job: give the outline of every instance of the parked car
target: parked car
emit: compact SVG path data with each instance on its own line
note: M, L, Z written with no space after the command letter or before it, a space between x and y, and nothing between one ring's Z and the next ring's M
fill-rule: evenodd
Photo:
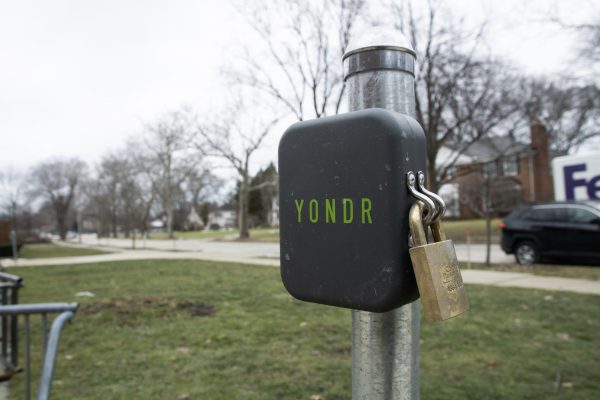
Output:
M533 205L514 209L500 224L502 234L501 247L508 254L515 254L516 260L519 264L529 265L538 262L543 258L562 258L571 261L584 259L600 263L600 201L591 200L580 202L559 202Z

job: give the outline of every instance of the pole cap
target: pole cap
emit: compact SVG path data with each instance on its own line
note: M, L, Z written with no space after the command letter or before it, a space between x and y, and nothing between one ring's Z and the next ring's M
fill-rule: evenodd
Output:
M406 36L397 30L388 28L379 28L370 29L359 37L354 36L351 40L342 58L343 60L352 55L361 52L375 50L393 50L411 54L412 56L416 57L416 53L412 45Z
M344 72L344 78L345 82L349 77L365 72L382 71L400 71L408 73L414 76L416 55L415 51L408 39L403 34L396 30L379 28L370 31L356 40L352 40L349 45L347 50L343 56Z

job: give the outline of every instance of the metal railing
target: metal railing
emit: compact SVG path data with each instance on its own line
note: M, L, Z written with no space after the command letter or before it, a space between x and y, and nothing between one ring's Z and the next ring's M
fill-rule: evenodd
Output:
M72 318L76 312L78 307L78 303L45 303L41 304L6 305L0 307L0 317L4 318L9 317L16 320L17 327L19 318L23 316L24 352L24 363L22 369L25 375L25 399L31 400L31 378L32 376L30 344L31 346L31 317L35 315L39 315L41 319L42 341L42 352L43 358L39 385L37 395L37 400L44 400L49 399L60 334L64 324ZM48 314L58 314L54 320L48 333ZM19 364L14 363L13 367Z
M19 289L24 286L23 278L0 271L0 339L1 343L0 353L4 370L0 377L0 381L10 380L16 373L24 372L25 392L25 399L30 400L32 395L31 340L31 317L40 316L42 347L42 365L37 395L37 400L45 400L49 399L60 334L65 323L72 319L78 308L78 303L63 303L19 304ZM23 366L19 362L19 338L20 332L19 321L22 317L23 321L22 331L24 343ZM48 331L48 314L58 314L54 319Z
M18 352L19 348L18 343L18 317L15 315L9 317L4 314L0 320L1 325L0 332L0 338L1 344L0 353L3 361L6 365L8 372L16 373L18 370ZM4 272L0 272L0 302L2 306L15 305L19 304L19 289L24 286L22 278L15 275L9 274Z

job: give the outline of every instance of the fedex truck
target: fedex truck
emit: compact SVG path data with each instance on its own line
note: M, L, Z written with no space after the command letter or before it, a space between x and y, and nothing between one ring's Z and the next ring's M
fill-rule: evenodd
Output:
M591 199L600 200L600 153L586 155L557 157L552 162L555 200L559 201L570 200L587 200Z

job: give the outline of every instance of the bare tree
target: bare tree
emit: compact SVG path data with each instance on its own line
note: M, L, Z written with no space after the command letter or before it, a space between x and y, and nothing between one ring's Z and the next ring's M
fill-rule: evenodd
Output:
M24 205L24 177L21 172L11 166L5 169L4 171L0 170L0 217L7 216L10 218L11 231L10 236L12 247L12 255L15 259L18 255L19 242L21 241L19 237L19 232L22 228L19 223L19 213Z
M86 187L85 191L88 196L88 212L98 223L98 235L112 234L116 238L119 231L123 231L127 238L133 229L141 227L142 214L145 208L137 175L139 171L135 168L134 159L125 149L105 155L97 167L96 176Z
M176 196L181 193L181 186L188 176L198 169L201 159L191 144L193 133L193 117L190 111L185 108L165 115L154 122L147 124L143 141L145 152L138 160L146 171L154 189L161 201L166 217L168 237L173 239L173 215Z
M600 62L600 8L597 2L590 1L585 6L586 10L585 17L579 21L567 20L558 14L558 10L554 9L549 16L550 22L558 26L564 30L574 32L578 40L576 46L576 56L575 63L586 72L591 71L590 77L593 81L598 82L597 69ZM571 73L576 71L570 71Z
M97 217L102 227L109 228L107 233L110 232L116 239L119 226L119 218L122 213L122 209L120 192L121 188L124 183L124 175L127 171L126 161L113 154L110 154L103 157L97 169L97 177L92 184L89 191L93 194L92 199L95 206Z
M520 109L523 125L527 126L534 120L538 119L546 126L551 138L550 143L552 151L556 154L564 155L579 147L590 139L600 137L600 88L592 84L582 85L574 80L570 81L565 79L555 80L544 78L522 80L519 92L523 103Z
M9 167L4 170L0 170L0 215L3 214L10 215L14 225L15 222L16 214L19 208L23 205L25 192L24 187L24 176L20 171L12 167Z
M419 12L410 0L389 5L394 14L397 28L409 36L418 55L416 77L416 109L417 119L425 131L427 143L428 180L432 190L437 191L444 178L465 150L476 141L487 135L499 133L511 128L506 126L517 111L518 105L509 100L516 82L503 65L485 54L483 46L485 22L473 31L466 31L464 20L453 17L450 11L434 0L429 0L425 12ZM438 163L438 154L443 146L453 148L453 156L444 163Z
M32 168L30 175L31 194L46 201L51 205L54 215L56 224L59 234L61 240L65 240L67 233L69 220L68 219L74 199L80 183L86 174L87 167L84 162L75 158L70 159L61 159L43 162Z
M308 0L279 0L271 2L246 2L239 7L258 36L257 47L253 46L252 53L247 52L241 69L233 72L235 80L259 90L268 95L298 120L309 118L317 118L330 114L338 114L342 103L344 88L341 58L349 42L354 26L364 6L364 0Z
M158 195L158 178L155 174L153 155L146 150L143 142L131 139L127 144L123 151L123 155L128 161L127 165L132 182L135 187L132 203L136 209L134 227L140 230L144 235L148 234L152 210L155 205Z
M579 33L582 39L581 42L582 45L579 52L581 58L595 65L600 64L600 16L597 12L595 20L583 24L575 25L574 27Z
M474 214L480 218L485 219L486 225L486 265L490 265L491 249L491 222L492 218L501 212L505 212L520 204L522 197L522 189L519 183L510 177L498 177L495 173L497 165L504 155L500 153L495 159L490 160L483 164L475 164L473 168L465 171L463 175L458 177L461 186L460 191L461 195L459 202L467 207ZM492 165L494 168L487 168Z
M224 113L223 117L209 124L197 126L196 147L206 156L219 158L226 161L237 173L240 180L240 186L238 204L238 225L240 230L239 237L242 239L250 237L248 222L249 192L258 188L250 186L250 161L252 156L261 146L274 125L278 122L279 118L275 118L267 122L259 115L251 115L250 110L255 110L239 101ZM267 184L275 185L276 181Z
M208 200L217 192L222 183L221 179L216 176L208 169L204 169L195 171L188 176L184 184L184 189L186 193L186 200L189 204L190 208L196 211L197 214L202 214L202 208L204 204L208 204ZM203 225L206 225L206 220L203 219Z

